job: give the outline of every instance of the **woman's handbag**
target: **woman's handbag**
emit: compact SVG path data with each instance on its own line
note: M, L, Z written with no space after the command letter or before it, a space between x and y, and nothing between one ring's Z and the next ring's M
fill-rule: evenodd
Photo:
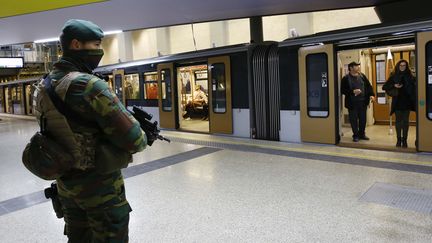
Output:
M391 97L395 97L398 96L399 92L399 89L395 87L393 87L390 89L385 90L386 94Z

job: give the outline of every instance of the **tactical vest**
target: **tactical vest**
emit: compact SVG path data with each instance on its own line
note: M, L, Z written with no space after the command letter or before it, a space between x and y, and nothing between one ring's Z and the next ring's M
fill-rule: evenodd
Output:
M73 131L66 117L61 113L57 109L50 97L47 88L45 87L44 80L41 80L35 87L33 102L34 112L39 123L39 125L43 126L47 134L52 139L68 151L74 160L72 168L83 170L94 167L96 141L96 137L94 133ZM52 79L51 81L54 91L60 99L61 99L64 103L67 91L72 81L83 73L78 72L70 72L59 80Z

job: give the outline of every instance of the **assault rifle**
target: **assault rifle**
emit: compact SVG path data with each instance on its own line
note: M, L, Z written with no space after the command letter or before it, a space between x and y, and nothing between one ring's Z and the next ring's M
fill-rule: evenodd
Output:
M170 139L166 138L159 134L160 133L160 129L158 127L158 123L157 121L151 122L152 117L153 116L142 109L136 106L133 106L133 111L128 110L140 124L141 127L146 134L147 138L147 143L150 147L156 139L163 140L170 142Z

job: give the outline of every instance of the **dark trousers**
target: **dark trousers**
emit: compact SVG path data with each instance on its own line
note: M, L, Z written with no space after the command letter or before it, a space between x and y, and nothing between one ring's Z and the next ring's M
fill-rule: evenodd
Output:
M185 108L186 112L183 116L183 118L185 118L190 117L190 118L198 116L200 117L204 117L204 118L208 117L208 111L209 113L208 107L209 109L208 104L204 103L203 102L202 106L195 106L191 103L188 103Z
M366 120L366 116L367 106L365 106L363 102L355 102L357 103L353 103L353 105L352 109L349 109L349 118L352 129L353 135L353 137L360 137L365 136Z
M395 124L397 135L397 137L403 140L406 140L408 136L409 124L409 120L410 110L397 110L395 111L396 119Z

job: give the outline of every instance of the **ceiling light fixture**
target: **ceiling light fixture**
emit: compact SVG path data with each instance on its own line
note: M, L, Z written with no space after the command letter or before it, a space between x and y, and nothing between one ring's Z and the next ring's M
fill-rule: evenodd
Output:
M124 31L120 30L114 30L112 31L104 31L104 35L109 35L121 33Z
M51 38L43 39L35 40L34 43L45 43L50 42L59 41L59 37L55 37L57 38Z

